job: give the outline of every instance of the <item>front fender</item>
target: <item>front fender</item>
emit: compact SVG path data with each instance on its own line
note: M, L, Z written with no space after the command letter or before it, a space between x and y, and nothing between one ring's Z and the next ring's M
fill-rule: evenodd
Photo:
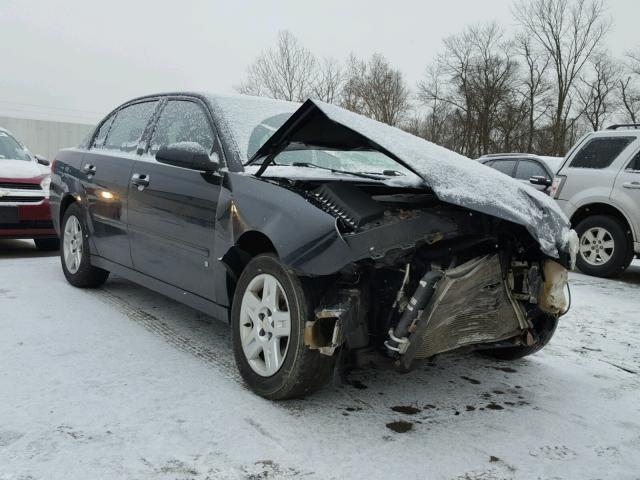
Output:
M216 230L220 239L227 239L219 258L225 255L237 242L243 233L250 231L257 231L267 236L274 246L281 261L301 275L315 276L333 274L354 260L352 252L337 230L335 218L319 209L295 192L271 182L240 173L228 173L218 206L216 225Z

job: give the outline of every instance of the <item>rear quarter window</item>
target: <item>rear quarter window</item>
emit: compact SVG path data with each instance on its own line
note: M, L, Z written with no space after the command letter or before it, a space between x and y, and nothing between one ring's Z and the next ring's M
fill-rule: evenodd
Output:
M100 148L104 147L105 140L115 116L113 113L108 119L103 122L98 131L93 141L92 148Z
M594 138L587 142L576 154L570 165L571 167L580 168L602 169L611 165L618 156L636 137L601 137L599 138Z

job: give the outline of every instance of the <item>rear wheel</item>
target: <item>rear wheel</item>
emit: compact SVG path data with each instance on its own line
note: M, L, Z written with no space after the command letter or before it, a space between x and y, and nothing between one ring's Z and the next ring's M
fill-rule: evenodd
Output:
M234 356L241 375L250 388L260 396L276 400L301 397L318 389L329 379L333 366L333 359L305 346L303 337L305 322L312 319L313 307L309 301L310 295L298 277L282 265L274 255L264 254L253 258L245 268L239 279L233 299L231 318Z
M43 251L55 251L59 250L60 246L60 242L58 238L35 238L34 242L37 249Z
M629 239L624 226L619 220L614 217L605 215L594 215L583 220L575 227L579 238L579 251L576 264L581 271L586 274L599 277L611 277L619 274L627 268L633 259L633 245Z
M63 271L69 283L77 287L96 287L102 285L109 276L109 272L91 265L90 260L89 236L84 214L80 206L74 203L66 211L63 218L61 232L62 247L61 252L61 260Z

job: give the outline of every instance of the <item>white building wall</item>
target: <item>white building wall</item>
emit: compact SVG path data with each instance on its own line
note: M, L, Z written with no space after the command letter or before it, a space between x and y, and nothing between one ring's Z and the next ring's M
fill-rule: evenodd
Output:
M85 124L29 119L4 116L0 116L0 126L8 130L34 154L40 154L52 160L60 149L79 145L80 143L92 129L92 125Z

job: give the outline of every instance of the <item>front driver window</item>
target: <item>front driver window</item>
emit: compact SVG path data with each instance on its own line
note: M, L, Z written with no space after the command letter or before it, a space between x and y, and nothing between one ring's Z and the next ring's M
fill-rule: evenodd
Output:
M154 156L161 147L175 143L184 142L194 142L200 144L207 152L211 153L214 145L214 136L206 115L199 105L192 101L170 100L163 109L157 124L152 135L149 149L149 153Z

